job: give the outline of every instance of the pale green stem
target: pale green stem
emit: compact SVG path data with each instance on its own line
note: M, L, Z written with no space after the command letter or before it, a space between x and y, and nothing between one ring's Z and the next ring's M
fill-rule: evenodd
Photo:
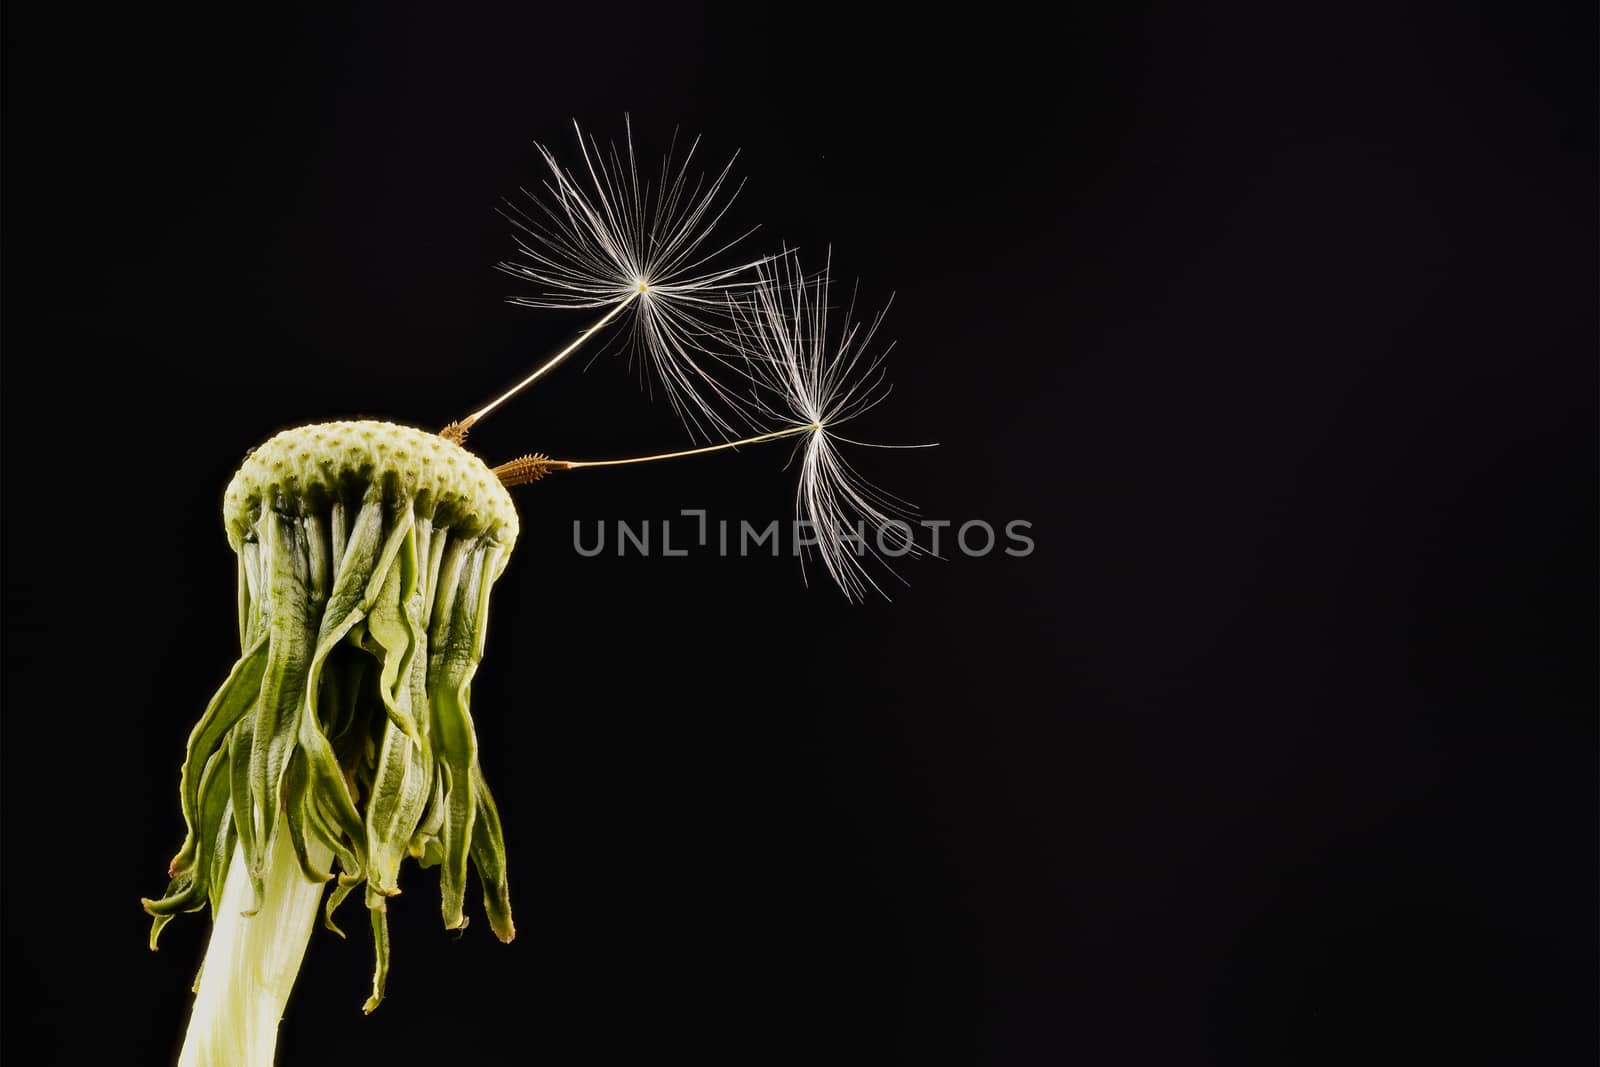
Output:
M243 854L236 846L204 961L191 1020L179 1061L179 1067L272 1067L278 1026L302 961L325 886L307 881L295 857L286 832L279 832L271 849L260 910L253 917L240 914L250 903L250 883ZM313 838L309 843L310 860L320 869L327 869L332 853Z

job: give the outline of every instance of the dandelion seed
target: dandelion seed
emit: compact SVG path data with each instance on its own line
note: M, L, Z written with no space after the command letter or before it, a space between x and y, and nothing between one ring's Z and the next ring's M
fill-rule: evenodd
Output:
M874 576L874 561L884 573L899 578L885 558L922 553L910 526L916 511L906 502L874 486L848 462L838 446L842 444L884 448L929 446L878 445L840 436L837 429L874 409L891 391L882 365L893 345L874 352L872 346L886 309L864 324L853 317L853 299L836 338L829 335L829 269L807 281L793 256L758 268L759 284L748 303L734 308L736 337L758 385L771 399L758 398L757 407L770 419L807 432L800 460L797 513L814 530L821 564L850 600L862 600L868 588L888 597ZM856 538L858 529L866 531L865 544Z
M641 373L659 385L673 410L696 437L732 436L731 418L740 418L739 398L714 376L725 331L728 298L749 289L766 257L715 265L753 230L720 244L712 237L743 185L732 183L732 159L713 176L690 172L700 142L695 138L680 163L669 150L655 181L641 179L629 123L621 152L577 130L581 167L568 170L546 146L539 146L550 175L538 190L527 190L527 205L509 204L506 214L518 230L519 261L500 263L501 270L539 287L535 294L512 297L512 303L535 308L606 309L605 314L525 379L453 427L455 439L505 401L551 371L612 322L631 313L628 348L641 359Z
M884 400L890 391L882 366L891 345L873 355L870 348L883 316L881 312L864 326L847 309L838 338L829 339L827 270L808 281L793 256L785 255L756 267L757 284L747 297L730 305L730 340L746 363L754 407L774 429L732 442L626 459L581 461L555 460L540 454L524 456L493 469L505 486L528 484L556 471L638 464L706 454L803 435L796 503L797 517L811 526L822 565L850 601L861 601L869 588L887 597L874 571L899 577L885 558L924 554L911 529L914 508L864 479L840 452L839 444L884 448L925 447L874 444L840 436L838 428L865 414Z

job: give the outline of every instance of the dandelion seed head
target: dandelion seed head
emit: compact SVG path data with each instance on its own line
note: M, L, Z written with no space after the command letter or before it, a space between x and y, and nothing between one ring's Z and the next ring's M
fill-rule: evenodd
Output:
M715 375L725 357L718 348L727 328L727 302L748 292L769 257L743 258L732 253L753 229L726 240L714 236L743 186L732 177L733 158L717 170L698 171L696 137L679 160L675 138L656 174L641 174L629 122L621 145L605 144L577 127L577 166L566 167L548 146L537 146L548 171L544 182L503 212L516 228L517 259L499 264L500 269L535 286L537 291L511 298L513 303L537 308L625 309L632 323L620 336L650 382L659 386L671 407L695 436L727 435L742 411L738 399Z
M849 601L862 601L869 589L887 597L878 579L883 574L900 578L886 558L921 554L910 523L916 512L909 504L875 486L850 465L839 444L885 447L841 437L837 430L880 404L890 392L882 364L892 346L872 347L884 313L864 324L854 318L852 298L837 332L829 332L829 270L807 279L793 256L786 256L757 268L759 282L746 303L732 307L738 346L748 363L758 406L767 418L805 432L800 450L796 509L799 520L809 523L816 540L816 557Z

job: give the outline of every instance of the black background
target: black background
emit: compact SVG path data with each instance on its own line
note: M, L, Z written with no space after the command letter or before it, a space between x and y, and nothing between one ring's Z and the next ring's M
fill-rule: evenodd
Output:
M915 564L893 603L849 607L786 560L578 558L573 519L779 518L792 503L781 451L553 480L518 492L525 533L502 585L473 710L507 829L519 940L502 947L479 920L458 942L439 928L434 872L404 875L388 1002L364 1020L369 946L317 934L282 1033L283 1062L684 1063L1346 1063L1388 1058L1589 1064L1595 1056L1595 24L1590 4L1559 11L1088 5L1050 25L1030 9L670 5L373 5L334 11L23 8L5 12L4 756L4 1042L19 1063L162 1063L176 1048L207 923L180 919L151 956L138 897L158 891L181 829L174 792L184 736L234 656L233 563L217 518L221 491L244 451L284 425L360 414L434 427L469 410L584 323L580 315L507 306L518 284L492 268L511 248L496 202L537 177L535 138L571 153L570 119L614 137L627 111L647 157L681 124L750 178L734 221L833 261L872 306L890 297L895 395L859 433L940 449L869 456L873 475L936 518L1032 521L1035 555ZM617 360L566 368L473 434L493 462L530 449L607 456L678 446L683 433Z

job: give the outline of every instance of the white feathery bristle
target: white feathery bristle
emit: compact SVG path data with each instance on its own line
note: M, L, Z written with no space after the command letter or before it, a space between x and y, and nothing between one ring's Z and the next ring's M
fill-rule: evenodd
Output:
M828 269L808 280L792 255L786 255L757 269L759 283L746 301L732 307L735 341L757 386L756 404L767 418L790 427L806 428L796 502L798 518L810 522L822 565L850 601L861 601L869 588L888 598L873 572L879 570L899 579L883 552L895 557L923 553L912 532L913 507L869 483L843 458L838 443L889 448L838 436L838 428L874 408L890 392L882 364L892 345L873 354L871 344L884 316L882 310L865 325L853 318L853 300L836 338L829 339Z
M546 146L538 146L551 175L538 190L525 190L531 205L508 204L507 217L522 233L515 238L523 259L499 264L501 270L541 287L536 294L512 297L512 303L540 308L614 308L627 304L632 311L631 346L689 430L697 436L731 433L728 414L742 414L737 398L712 374L726 335L728 299L748 291L766 257L718 267L717 262L753 230L721 244L711 239L743 185L729 185L733 158L714 175L689 173L700 140L694 138L680 163L669 149L656 182L641 179L628 121L622 152L614 143L604 148L575 125L582 166L575 171L564 167Z

